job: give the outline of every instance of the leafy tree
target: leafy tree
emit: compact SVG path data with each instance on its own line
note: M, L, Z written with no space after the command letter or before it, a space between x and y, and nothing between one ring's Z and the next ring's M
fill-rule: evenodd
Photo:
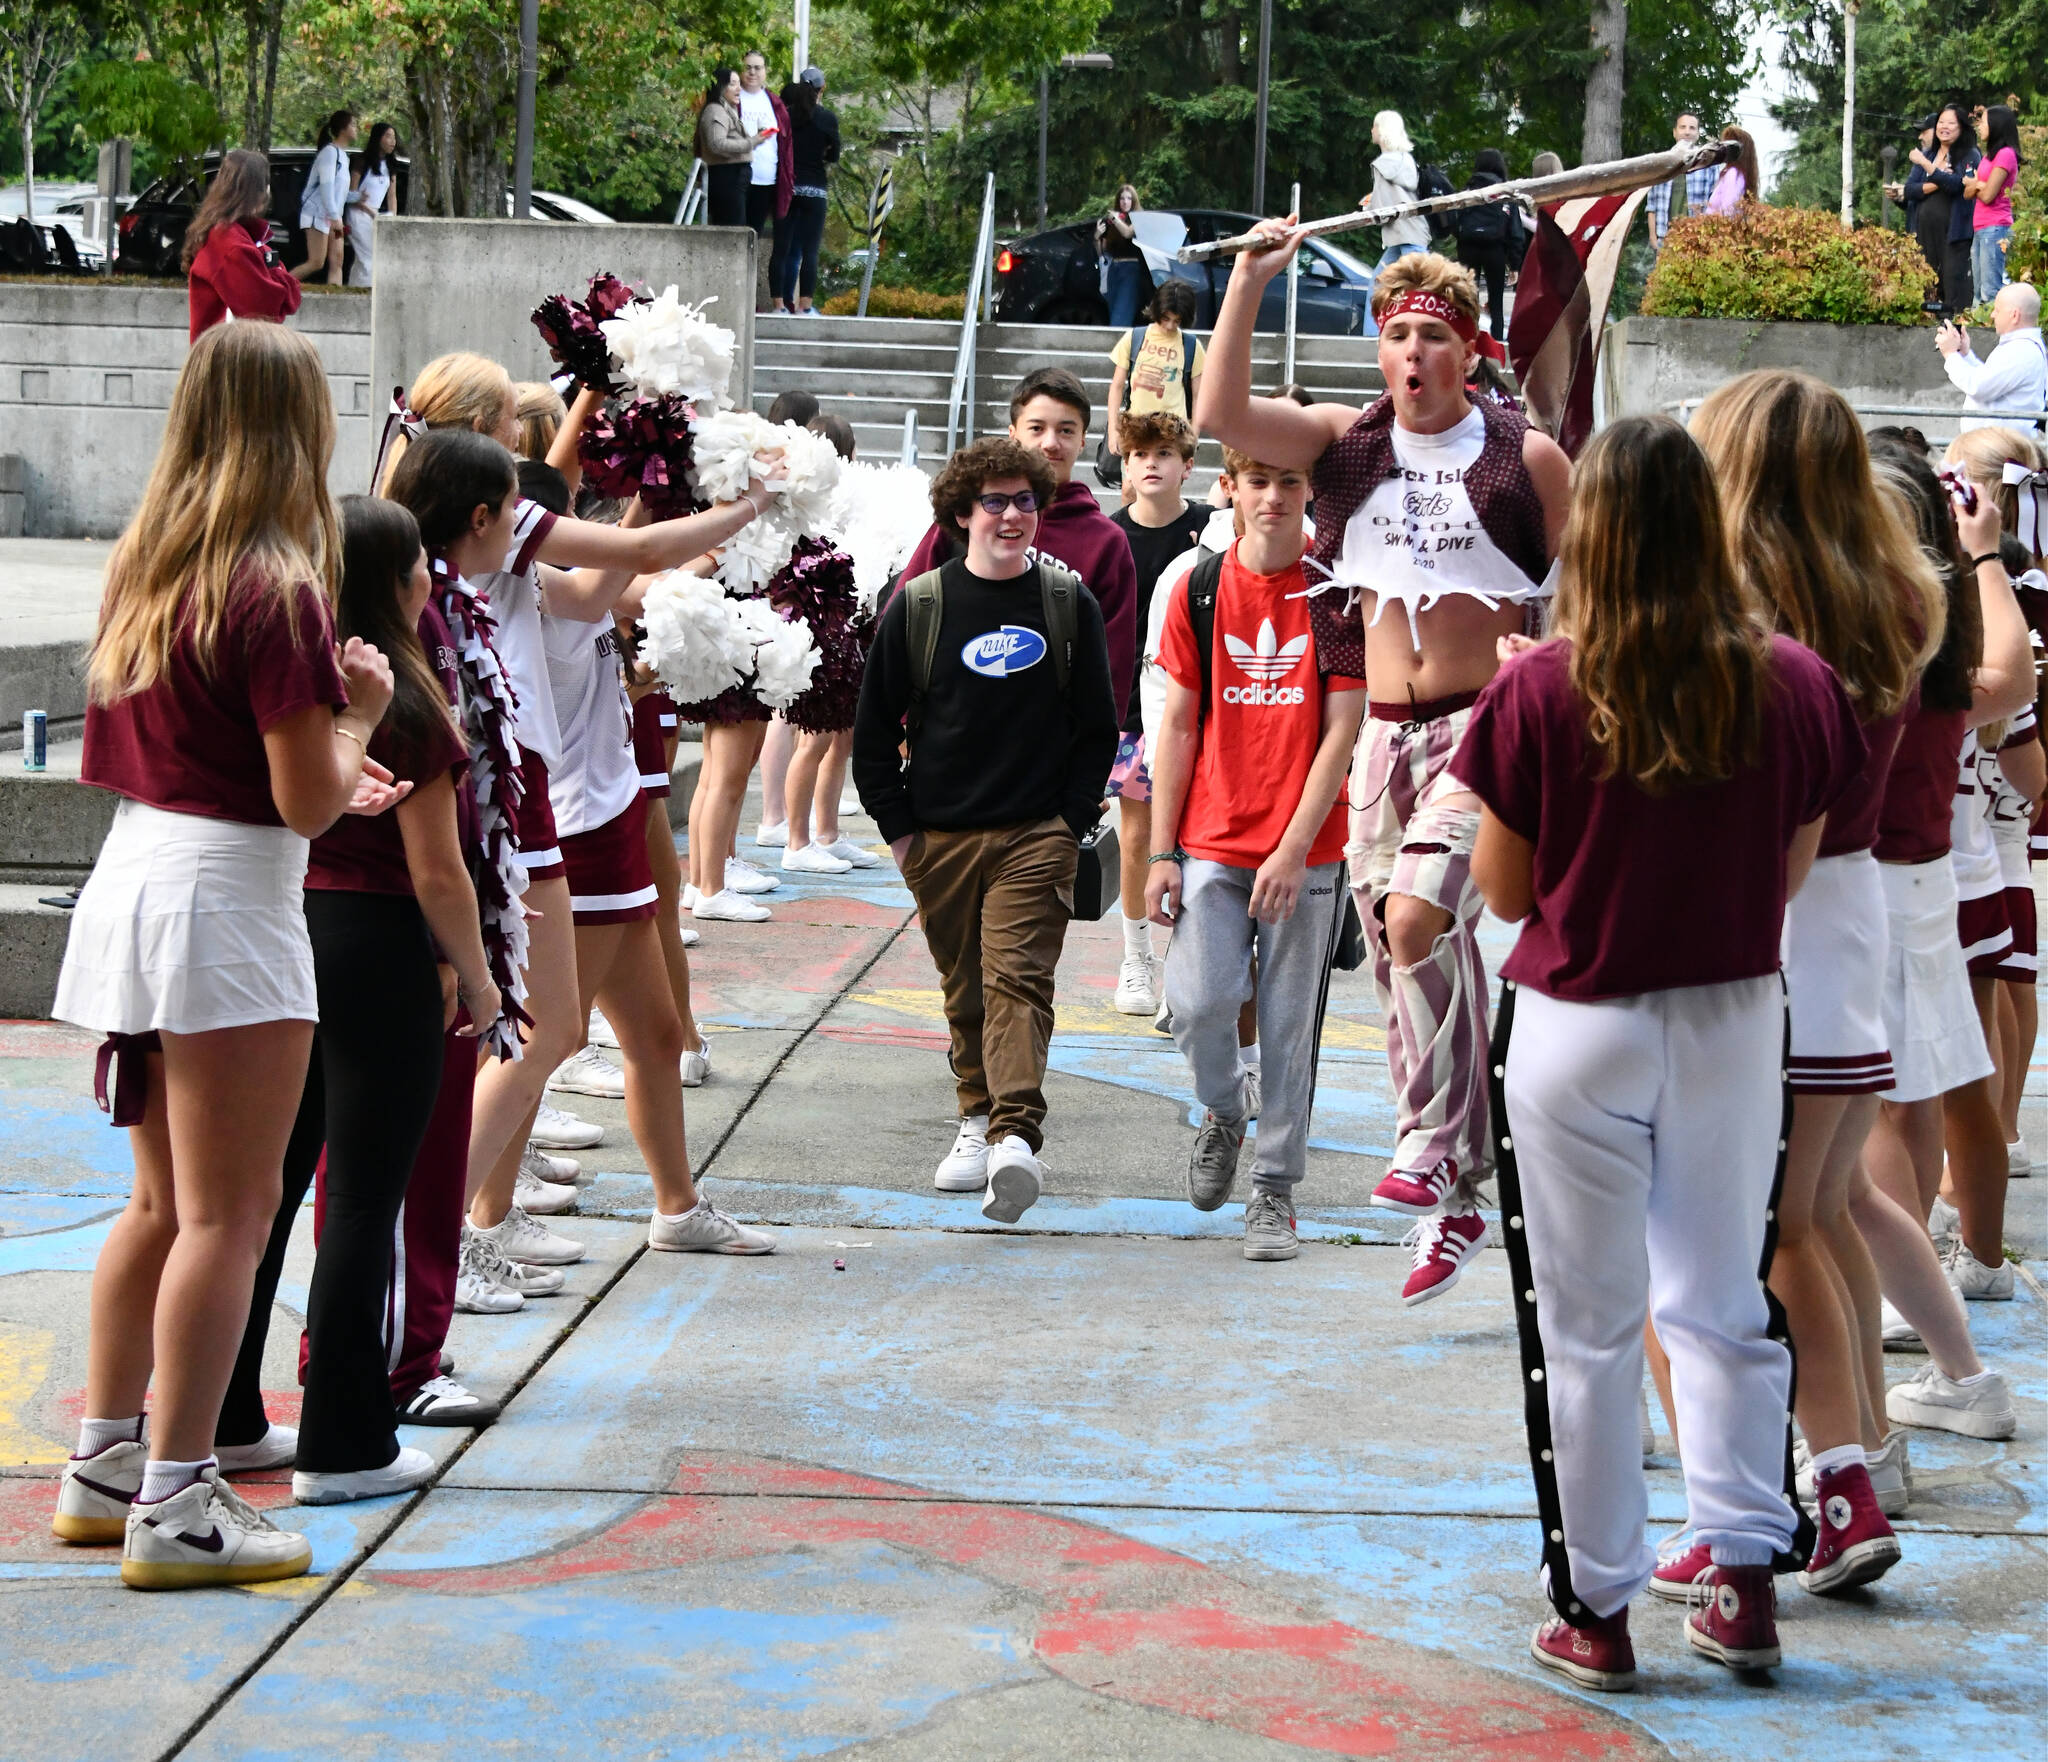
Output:
M0 98L16 115L21 144L25 190L25 212L33 216L36 130L40 114L54 87L75 62L86 44L85 25L76 8L60 0L0 0Z

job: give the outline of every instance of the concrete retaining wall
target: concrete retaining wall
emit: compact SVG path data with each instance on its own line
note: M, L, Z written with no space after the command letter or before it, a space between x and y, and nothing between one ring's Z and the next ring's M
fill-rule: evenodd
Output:
M552 223L392 217L379 223L371 347L379 432L391 389L406 383L434 356L469 349L501 361L518 380L543 379L552 367L529 314L550 293L582 294L591 275L607 269L630 283L647 283L657 291L673 283L686 302L717 296L708 317L737 334L732 400L744 407L752 394L756 236L747 228L677 228L663 225L573 226Z
M0 450L23 458L24 532L30 537L117 537L137 503L158 449L170 396L187 351L189 311L183 288L13 283L0 283ZM292 324L320 348L340 421L331 485L337 494L364 489L370 413L370 302L358 293L311 292Z
M1740 373L1763 368L1793 368L1815 375L1855 404L1906 406L1941 412L1960 412L1962 396L1946 379L1931 328L1634 317L1609 327L1603 345L1604 418L1659 410L1683 400L1697 400ZM1932 440L1946 440L1956 431L1953 420L1920 423ZM1997 339L1987 331L1972 334L1979 356L1986 355ZM1871 415L1865 426L1912 419Z

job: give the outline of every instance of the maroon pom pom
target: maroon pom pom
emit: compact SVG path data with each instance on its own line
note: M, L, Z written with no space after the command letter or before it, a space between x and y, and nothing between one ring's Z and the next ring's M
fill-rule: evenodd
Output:
M693 445L692 408L687 400L672 394L656 399L637 398L609 404L593 413L585 423L578 442L586 482L597 493L620 501L639 496L657 520L693 513L701 507L689 485Z
M855 627L857 602L852 560L822 537L799 539L788 562L767 587L767 597L783 617L806 624L821 657L808 688L787 706L783 714L791 726L804 732L831 733L853 726L866 652Z

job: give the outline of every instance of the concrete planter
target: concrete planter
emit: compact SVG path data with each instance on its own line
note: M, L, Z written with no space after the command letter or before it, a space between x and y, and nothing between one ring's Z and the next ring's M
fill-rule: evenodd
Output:
M1805 323L1634 317L1609 327L1603 344L1603 418L1661 410L1686 400L1697 400L1739 374L1761 368L1791 368L1814 374L1857 405L1908 406L1934 413L1917 424L1937 442L1952 437L1963 397L1946 379L1931 327L1852 326ZM1972 336L1979 355L1987 354L1996 339L1987 331ZM1914 418L1870 415L1866 427Z

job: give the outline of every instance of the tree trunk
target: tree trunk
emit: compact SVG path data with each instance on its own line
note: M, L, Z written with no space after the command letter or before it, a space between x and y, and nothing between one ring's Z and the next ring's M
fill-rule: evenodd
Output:
M1233 11L1225 14L1221 20L1219 63L1222 83L1226 85L1241 84L1241 22L1239 14Z
M264 75L260 115L261 150L267 153L272 143L275 89L277 80L284 0L269 0L264 20Z
M25 87L24 101L20 116L24 170L25 213L33 223L35 188L34 165L34 134L37 115L37 109L28 102Z
M1593 0L1591 27L1592 46L1598 57L1590 69L1586 89L1580 163L1592 164L1617 159L1622 155L1622 116L1625 85L1626 0Z
M243 0L242 12L243 28L244 89L242 147L265 151L260 135L259 71L259 47L262 36L263 0Z

